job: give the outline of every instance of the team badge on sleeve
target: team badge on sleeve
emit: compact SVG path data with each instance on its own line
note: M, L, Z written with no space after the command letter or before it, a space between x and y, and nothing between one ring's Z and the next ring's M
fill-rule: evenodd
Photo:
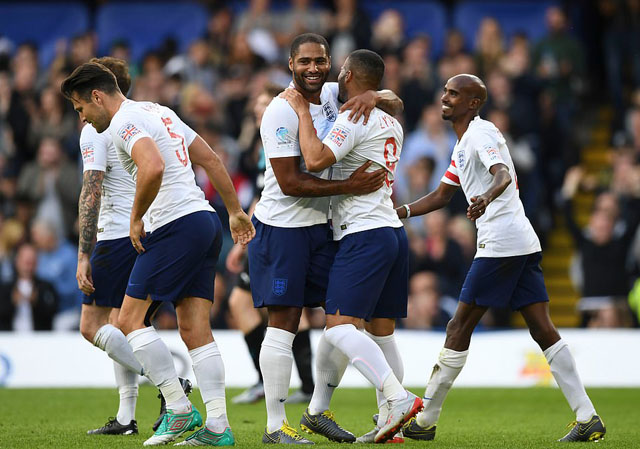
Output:
M135 127L136 126L131 123L127 123L121 127L118 132L118 136L125 142L127 142L134 136L140 133L141 131Z
M343 144L350 131L346 128L340 125L336 125L333 129L330 134L330 140L339 147Z
M93 143L89 142L90 143L85 143L81 145L81 152L84 164L93 163L94 161L94 150Z
M500 160L500 155L498 149L492 146L486 145L483 149L485 150L490 159L490 160L494 161L496 160Z
M285 127L278 127L275 132L277 145L287 145L292 143L292 139L289 133L289 130Z

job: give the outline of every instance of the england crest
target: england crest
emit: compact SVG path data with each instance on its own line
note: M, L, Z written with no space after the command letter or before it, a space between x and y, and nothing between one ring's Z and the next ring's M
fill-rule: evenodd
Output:
M286 293L287 289L288 281L287 279L275 278L274 280L273 278L273 283L272 290L275 295L280 296L284 295Z

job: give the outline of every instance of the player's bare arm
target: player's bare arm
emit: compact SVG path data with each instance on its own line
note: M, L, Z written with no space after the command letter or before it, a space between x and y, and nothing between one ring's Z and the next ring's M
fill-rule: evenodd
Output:
M357 123L361 116L364 116L363 124L367 124L369 116L372 110L377 107L392 116L396 116L403 112L404 108L403 101L392 91L387 89L378 91L369 90L348 100L340 109L339 112L350 110L348 120Z
M165 165L161 154L156 144L151 138L143 137L136 142L131 151L131 156L137 167L137 171L136 190L131 213L130 228L130 238L134 247L138 253L145 252L141 242L141 238L146 236L143 223L142 218L158 194L162 181Z
M501 195L512 181L507 165L501 164L494 164L489 170L493 177L492 183L488 190L484 193L470 198L471 203L467 210L467 218L473 221L482 216L485 212L488 205L494 200Z
M333 181L325 180L304 172L300 171L300 157L283 157L281 158L270 158L270 162L279 185L284 195L300 197L316 197L346 194L364 194L373 192L381 187L385 178L385 172L383 168L370 173L365 172L371 164L371 160L359 167L347 180Z
M196 137L189 147L189 155L192 162L203 167L206 172L209 179L220 195L229 213L229 221L232 237L234 242L246 246L255 235L255 230L248 216L243 210L238 200L236 192L228 173L219 157L209 145L199 136Z
M417 216L426 214L444 207L449 203L459 187L441 182L436 189L425 196L407 205L410 211L410 216ZM407 209L405 206L401 206L395 209L399 218L407 218Z
M98 221L101 202L101 194L104 177L105 172L96 170L86 170L83 175L83 181L79 201L79 236L78 263L76 275L79 289L84 293L89 295L95 291L91 273L90 256L93 248L97 233Z
M296 113L299 120L299 141L301 150L306 166L309 171L316 172L320 171L332 165L336 162L335 154L317 137L309 109L309 104L305 98L295 89L288 88L278 96L285 99Z

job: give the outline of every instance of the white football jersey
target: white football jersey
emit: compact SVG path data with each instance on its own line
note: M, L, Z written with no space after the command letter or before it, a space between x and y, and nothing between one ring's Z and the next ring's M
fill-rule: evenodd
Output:
M140 138L149 137L155 142L163 158L165 165L161 186L157 195L147 212L151 232L160 227L183 216L202 210L213 211L213 209L205 198L203 191L197 186L189 157L188 147L198 135L170 109L154 103L125 100L112 119L109 129L118 157L124 168L135 180L137 173L137 168L131 156L132 147Z
M81 131L80 146L83 163L83 171L95 170L105 173L102 186L101 203L99 214L97 236L97 241L117 239L129 236L130 215L135 192L135 183L130 174L126 172L119 161L109 132L98 133L92 125L86 124Z
M490 203L483 215L475 221L478 230L476 257L506 257L529 254L541 251L539 239L525 214L519 195L517 175L504 138L494 124L477 116L471 121L467 130L454 147L451 163L441 182L461 187L470 205L470 198L482 194L488 190L494 178L489 171L490 167L498 163L506 165L513 180L503 193Z
M299 120L296 114L286 100L276 97L271 102L264 112L260 129L265 155L266 168L264 178L264 188L260 199L255 208L254 214L263 223L278 227L302 227L325 223L328 221L329 197L294 197L285 195L280 188L272 168L270 159L284 157L300 157L300 170L308 173L300 150L298 130ZM321 105L310 104L310 111L317 136L321 139L325 137L336 120L339 108L337 99L338 91L337 83L327 83L321 88ZM330 167L318 173L310 173L323 179L329 179Z
M348 120L349 110L340 114L329 134L322 141L334 153L337 163L333 166L332 179L342 180L348 179L353 172L369 160L375 162L368 168L369 172L384 168L387 172L385 182L381 188L374 192L364 195L347 194L332 197L332 218L334 239L339 240L346 235L361 231L385 227L398 228L404 226L395 211L391 198L396 166L399 160L403 142L403 131L401 125L393 117L376 107L371 113L367 125L363 125L363 118L354 124Z

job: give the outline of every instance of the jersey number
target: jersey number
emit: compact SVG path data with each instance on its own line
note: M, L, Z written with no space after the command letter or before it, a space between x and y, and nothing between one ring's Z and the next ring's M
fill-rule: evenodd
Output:
M175 151L177 157L180 162L186 167L188 162L188 158L187 151L185 144L184 139L181 135L175 133L170 130L169 125L172 125L172 120L168 117L166 118L162 118L162 122L163 122L171 138L176 139L180 139L182 148L182 156L178 150Z
M390 137L385 141L384 146L384 154L385 164L389 171L385 174L385 184L389 187L393 184L394 180L389 178L389 174L394 172L396 165L398 161L397 154L397 146L396 141L394 137ZM391 161L390 158L390 153L391 155Z

